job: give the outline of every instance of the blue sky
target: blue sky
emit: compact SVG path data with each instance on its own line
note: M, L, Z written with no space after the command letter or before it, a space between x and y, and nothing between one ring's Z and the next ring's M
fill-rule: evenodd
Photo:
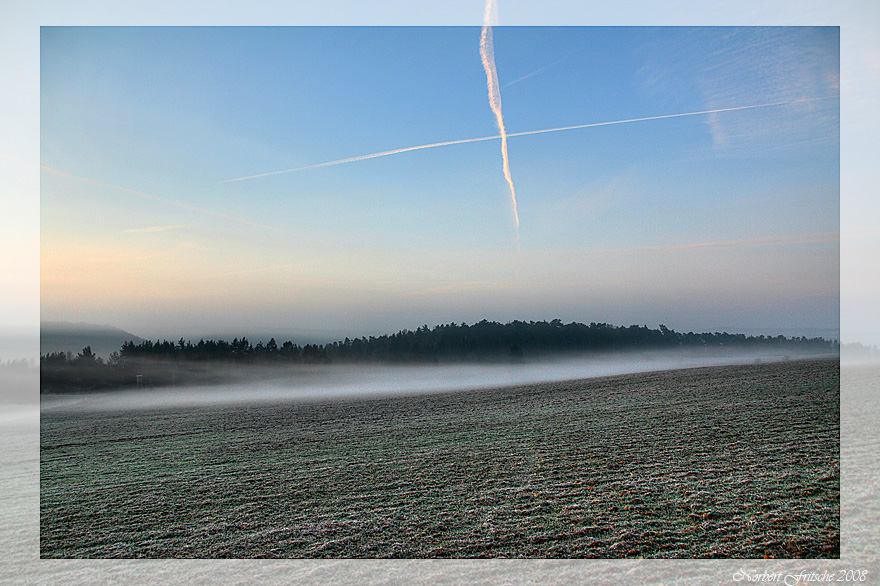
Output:
M494 51L507 133L768 104L773 106L510 137L509 155L521 226L516 230L497 139L432 148L326 167L229 182L224 181L407 147L497 135L479 52L480 27L42 28L41 44L41 318L109 323L145 336L197 336L242 329L292 335L311 332L360 335L453 321L547 319L664 324L684 331L714 329L783 331L839 327L839 41L837 28L678 28L494 27Z

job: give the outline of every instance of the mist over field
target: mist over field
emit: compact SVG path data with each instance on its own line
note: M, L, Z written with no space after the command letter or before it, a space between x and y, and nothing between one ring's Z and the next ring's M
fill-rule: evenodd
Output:
M833 558L840 556L840 490L839 361L830 358L672 370L451 392L359 397L343 395L358 386L345 377L311 389L334 399L214 405L210 393L183 395L195 407L181 408L168 400L174 391L109 400L111 410L93 409L105 396L71 397L42 410L40 421L40 555L44 558L334 558L431 557L620 558L624 557ZM383 368L366 385L385 394L418 384L417 375ZM472 373L426 381L417 391L453 384L490 384L504 369L491 369L483 379ZM241 387L222 390L225 401L248 398ZM562 376L576 374L560 364Z
M401 396L584 379L617 375L700 367L773 362L832 356L828 354L783 355L778 353L716 350L694 351L683 350L610 353L513 364L485 364L465 363L450 365L333 365L249 366L246 370L224 365L213 367L214 381L225 376L230 382L207 385L147 388L83 394L44 394L41 399L42 409L83 409L87 410L146 409L218 405L259 402L309 401L366 397ZM187 367L186 363L176 366L182 373Z

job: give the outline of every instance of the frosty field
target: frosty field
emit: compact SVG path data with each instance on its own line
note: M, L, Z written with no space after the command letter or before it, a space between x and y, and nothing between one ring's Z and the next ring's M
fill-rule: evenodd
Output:
M492 389L407 396L122 410L81 410L73 398L41 414L40 549L44 558L161 557L634 557L835 558L840 556L840 362L829 359L687 369Z

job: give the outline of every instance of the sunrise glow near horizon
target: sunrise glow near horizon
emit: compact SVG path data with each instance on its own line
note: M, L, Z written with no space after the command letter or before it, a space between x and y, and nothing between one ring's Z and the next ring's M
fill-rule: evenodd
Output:
M41 319L107 323L145 337L196 337L235 331L367 336L438 323L520 319L664 325L680 331L834 331L839 325L839 37L837 28L688 28L492 27L494 53L519 215L518 233L500 160L500 139L464 142L498 134L480 53L481 27L102 28L43 27L41 39ZM536 134L521 133L616 121L632 122ZM455 144L366 158L370 155L446 142ZM360 158L349 162L282 173L274 172Z

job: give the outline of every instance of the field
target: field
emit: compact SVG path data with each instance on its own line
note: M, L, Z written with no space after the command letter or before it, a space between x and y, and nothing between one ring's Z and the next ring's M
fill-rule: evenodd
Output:
M45 410L41 416L40 549L43 558L164 557L458 557L617 558L622 557L835 558L840 556L840 377L838 360L807 360L778 363L689 369L515 387L416 396L115 411L60 408Z

